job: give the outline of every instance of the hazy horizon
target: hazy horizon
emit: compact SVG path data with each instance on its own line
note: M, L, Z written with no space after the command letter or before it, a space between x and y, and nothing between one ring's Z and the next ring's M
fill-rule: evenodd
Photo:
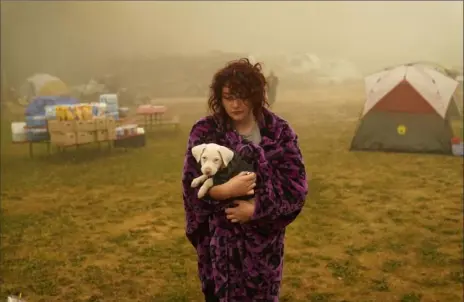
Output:
M110 57L127 56L152 56L158 53L169 53L198 54L214 50L258 54L285 54L307 52L322 56L351 60L362 68L369 66L376 68L406 61L425 60L451 66L462 65L463 43L463 1L402 1L366 2L362 1L318 2L265 2L226 2L191 1L187 2L166 2L132 1L128 2L34 1L1 1L1 40L2 62L11 70L22 64L36 64L40 66L65 66L71 69L74 62L77 66Z

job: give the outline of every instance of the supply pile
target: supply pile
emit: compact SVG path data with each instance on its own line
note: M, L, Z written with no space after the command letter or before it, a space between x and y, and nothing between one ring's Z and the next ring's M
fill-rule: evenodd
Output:
M73 106L79 103L77 99L66 97L38 97L32 100L25 110L25 126L21 129L21 122L12 123L13 141L17 142L26 141L36 142L49 140L49 134L47 128L47 124L46 107L59 105L66 106Z
M116 139L116 120L118 119L117 108L117 95L102 95L99 103L80 104L69 106L52 106L46 109L46 114L48 122L48 130L50 134L50 139L52 143L61 146L66 146L86 144L94 142L109 141Z
M119 113L118 98L116 94L104 94L99 97L99 102L91 103L79 103L78 99L63 97L38 97L31 101L25 111L25 122L13 122L11 125L13 142L38 142L51 140L52 143L57 143L63 145L81 144L95 141L112 140L116 138L115 134L116 122L119 118Z
M133 136L144 135L145 131L143 127L138 127L138 125L136 124L125 124L127 125L123 125L116 128L116 135L117 139L120 139L129 137Z
M116 123L114 119L109 117L101 117L88 120L67 120L69 121L51 120L48 123L48 128L51 142L60 146L66 146L86 144L98 141L107 141L116 139Z
M27 142L48 141L59 146L69 146L85 144L94 142L111 141L145 134L143 128L139 128L137 124L128 124L117 127L117 123L121 116L127 115L128 109L119 107L117 94L104 94L99 97L99 102L89 103L79 103L76 99L72 99L45 97L35 99L26 110L25 122L15 122L11 124L13 141L16 142Z

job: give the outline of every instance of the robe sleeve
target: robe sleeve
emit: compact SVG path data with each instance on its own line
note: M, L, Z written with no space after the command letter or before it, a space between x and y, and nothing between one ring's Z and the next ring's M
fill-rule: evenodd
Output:
M207 135L211 127L208 123L203 120L199 120L193 127L190 133L187 149L185 156L182 179L183 195L184 206L186 218L186 234L191 243L196 246L201 237L202 230L209 217L220 202L212 199L207 194L204 198L200 199L197 196L199 188L191 188L191 182L201 174L198 164L192 154L191 149L195 146L204 143L212 142L207 140Z
M267 226L268 228L280 230L284 228L294 220L301 211L304 205L308 189L305 167L303 161L302 155L298 145L298 140L297 136L290 127L286 125L275 145L275 149L266 153L260 146L253 144L252 148L258 162L257 179L258 188L255 191L255 210L251 220L252 224L259 226Z

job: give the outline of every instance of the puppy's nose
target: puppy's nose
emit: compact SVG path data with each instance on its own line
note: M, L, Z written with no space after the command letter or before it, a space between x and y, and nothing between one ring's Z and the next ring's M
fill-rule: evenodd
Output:
M207 175L211 174L212 171L211 168L205 168L205 174Z

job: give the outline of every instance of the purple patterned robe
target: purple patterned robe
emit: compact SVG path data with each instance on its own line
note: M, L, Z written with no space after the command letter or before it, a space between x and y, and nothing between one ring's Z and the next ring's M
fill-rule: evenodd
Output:
M215 294L221 302L239 302L278 301L282 274L285 227L295 219L302 209L307 193L307 180L301 153L298 146L297 137L287 122L265 109L263 121L259 123L262 138L260 146L244 140L229 126L221 123L211 116L199 120L193 127L190 134L185 160L182 180L184 205L186 214L186 235L197 251L199 274L203 291L213 285ZM192 147L203 143L216 143L235 150L246 160L253 162L257 176L257 185L255 189L255 212L250 222L243 224L234 224L226 219L224 202L213 200L208 197L197 199L198 188L191 188L191 181L200 175L199 167L191 153Z

